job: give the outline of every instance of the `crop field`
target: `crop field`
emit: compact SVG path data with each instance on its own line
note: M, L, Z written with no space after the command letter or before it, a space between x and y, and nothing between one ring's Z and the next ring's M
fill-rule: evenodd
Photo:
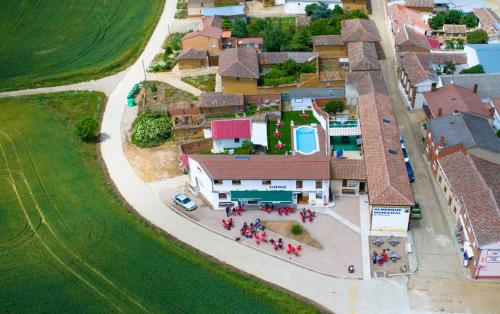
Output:
M296 299L284 291L275 289L258 280L246 277L200 255L184 245L156 232L125 208L106 181L99 162L95 144L81 143L74 135L74 121L86 116L100 115L105 99L104 94L93 92L67 92L63 93L0 99L0 259L0 312L52 313L159 312L269 313L278 312L304 313L317 312L315 308Z
M164 1L160 0L139 1L127 0L115 1L93 0L66 1L62 0L40 1L35 0L13 1L0 0L0 90L8 90L67 84L101 77L123 69L137 57L147 42L162 12Z

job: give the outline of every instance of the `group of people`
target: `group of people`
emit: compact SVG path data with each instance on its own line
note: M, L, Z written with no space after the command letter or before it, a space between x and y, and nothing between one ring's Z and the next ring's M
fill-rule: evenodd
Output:
M373 256L372 260L373 264L378 264L376 265L381 266L390 259L394 262L401 258L401 257L394 252L389 250L390 249L383 249L379 255L376 251L373 252Z
M224 229L231 230L231 229L234 225L233 219L232 217L228 219L229 220L223 219L222 221Z
M241 235L245 237L246 238L252 238L255 236L259 237L258 236L259 231L264 231L266 227L261 224L261 220L257 218L255 222L255 223L246 224L248 223L246 222L243 223L243 227L240 229Z
M230 217L231 215L233 216L237 216L235 215L241 216L241 215L244 210L245 209L241 206L228 206L225 208L226 212L226 217Z
M301 218L303 223L307 222L308 221L312 223L313 222L315 217L315 212L310 210L311 209L303 209L300 213Z

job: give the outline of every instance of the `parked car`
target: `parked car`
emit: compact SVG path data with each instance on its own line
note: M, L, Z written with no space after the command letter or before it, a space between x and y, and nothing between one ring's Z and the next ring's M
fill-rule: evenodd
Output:
M415 181L415 176L410 163L409 161L407 162L405 162L405 164L408 175L409 182L412 183Z
M410 212L410 218L413 220L417 220L422 218L422 214L419 203L415 203L414 207L413 205Z
M407 172L408 174L409 182L411 183L415 181L415 177L410 161L409 156L404 140L402 136L400 136L400 142L403 155Z
M175 203L188 211L191 211L196 209L198 205L187 196L181 193L176 193L173 198L174 203Z

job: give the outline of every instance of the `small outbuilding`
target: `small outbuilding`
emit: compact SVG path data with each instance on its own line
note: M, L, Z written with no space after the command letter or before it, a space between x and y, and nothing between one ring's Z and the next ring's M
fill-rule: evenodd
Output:
M207 67L209 64L208 58L208 54L206 50L198 50L191 48L190 49L183 51L178 55L176 59L178 62L178 66L180 70Z

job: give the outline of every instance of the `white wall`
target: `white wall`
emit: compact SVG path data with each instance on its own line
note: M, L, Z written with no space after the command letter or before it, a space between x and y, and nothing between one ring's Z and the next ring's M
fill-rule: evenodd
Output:
M431 80L427 80L425 81L420 83L415 86L416 90L414 109L422 109L423 105L423 104L425 100L422 93L433 90L432 89L432 82Z
M320 1L316 2L306 1L308 2L294 1L286 1L285 6L285 14L290 15L294 15L305 14L305 7L310 4L317 3L321 2ZM342 8L342 5L341 0L337 2L329 3L329 8L333 10L337 4L338 5Z
M465 45L464 48L464 52L466 53L467 57L467 66L470 67L474 66L478 64L479 64L479 60L475 50L470 47L471 46Z
M409 207L398 207L384 206L372 205L371 208L372 219L372 223L371 230L385 231L402 232L406 232L408 225L410 212Z
M203 169L199 163L191 158L189 158L189 175L191 186L198 187L200 192L203 196L212 206L217 207L218 205L218 195L213 192L213 186L211 178L207 174Z
M267 139L267 126L266 122L252 122L251 140L254 145L261 145L266 147L268 146Z
M329 124L328 122L324 117L314 110L314 107L312 107L313 116L319 121L322 127L326 133L327 135L328 133Z
M500 113L497 111L495 111L493 123L493 125L496 130L500 130Z
M310 97L305 97L299 98L301 97L297 97L295 98L291 98L291 107L293 111L299 111L306 110L310 110L312 106L312 101L314 100Z
M224 150L224 149L228 149L241 147L244 141L246 140L250 140L250 138L241 138L240 137L239 142L235 142L235 139L231 139L213 140L213 147L212 151L216 153L225 151Z

